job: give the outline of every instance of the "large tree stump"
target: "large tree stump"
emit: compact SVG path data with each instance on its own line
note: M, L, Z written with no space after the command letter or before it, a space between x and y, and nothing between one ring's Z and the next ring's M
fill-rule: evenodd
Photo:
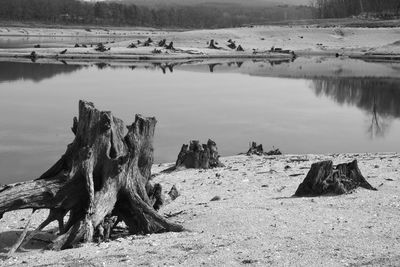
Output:
M363 176L358 168L357 159L349 163L340 164L334 167L332 161L323 161L312 164L311 168L303 182L301 183L296 191L295 196L315 196L327 194L342 194L350 192L359 187L371 190L377 190L369 184Z
M153 137L156 123L156 119L136 115L135 122L127 127L128 131L124 134L124 125L123 121L113 116L110 112L97 110L91 102L79 101L79 118L74 118L72 130L76 137L59 161L39 178L35 180L0 187L0 216L6 212L19 209L50 209L49 217L39 228L43 228L49 223L55 220L59 222L60 235L52 242L51 249L63 249L71 247L81 242L92 242L95 229L112 215L116 215L125 222L130 232L134 234L141 234L184 230L181 226L168 221L156 212L152 205L160 205L154 198L160 188L153 189L149 181L153 162ZM64 217L69 212L69 220L64 226Z
M190 141L189 145L184 144L182 147L177 159L174 169L186 168L207 169L218 167L222 167L224 166L219 160L218 150L215 142L209 139L207 144L200 145L200 142L196 140L194 141Z

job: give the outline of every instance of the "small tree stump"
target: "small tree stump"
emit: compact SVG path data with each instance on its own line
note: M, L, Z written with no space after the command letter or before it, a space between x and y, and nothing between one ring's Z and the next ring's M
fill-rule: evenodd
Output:
M260 155L258 156L265 155L269 156L276 155L282 155L281 150L280 152L279 148L276 149L274 148L271 150L267 152L265 152L264 153L262 144L257 145L257 143L253 141L246 155Z
M237 48L236 44L232 41L228 43L230 44L226 45L231 49L236 49Z
M377 190L368 183L359 170L357 160L355 160L349 163L340 164L334 167L332 161L323 161L312 164L311 168L307 175L296 191L295 196L317 196L327 194L341 194L348 193L357 188L360 187L371 190Z
M153 42L153 41L150 37L144 42L143 46L147 46L146 47L151 45Z
M173 47L174 43L172 41L166 46L165 47L166 49L171 50L175 50L174 45Z
M200 145L199 141L190 141L190 145L183 145L179 154L174 169L184 168L209 169L209 168L222 167L224 166L219 160L218 150L215 142L209 139L207 144Z
M95 49L95 50L100 52L104 52L108 50L103 43L98 43Z
M208 48L211 49L221 49L221 47L217 47L215 42L212 38L209 43L209 44Z
M262 144L257 145L257 143L256 142L252 142L251 146L246 154L249 155L263 155L264 153Z
M245 51L244 50L242 46L240 45L239 45L236 50L236 51L241 52Z
M161 39L163 40L159 41L158 45L159 47L163 47L167 45L166 44L167 40L165 39Z

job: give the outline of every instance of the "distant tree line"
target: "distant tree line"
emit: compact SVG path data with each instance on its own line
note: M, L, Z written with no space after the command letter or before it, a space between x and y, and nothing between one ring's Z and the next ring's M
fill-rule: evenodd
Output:
M350 17L350 16L363 14L366 15L369 13L374 16L378 17L385 18L399 17L400 7L400 0L314 0L314 11L316 12L315 16L319 18L339 18Z
M201 4L202 5L188 6L160 7L152 8L130 4L124 4L112 2L98 2L94 3L75 0L0 0L0 20L37 21L52 24L83 24L98 25L131 26L172 27L199 28L234 27L246 24L261 23L268 21L273 21L297 19L307 19L312 17L312 8L304 6L290 7L292 6L262 7L248 7L236 5Z

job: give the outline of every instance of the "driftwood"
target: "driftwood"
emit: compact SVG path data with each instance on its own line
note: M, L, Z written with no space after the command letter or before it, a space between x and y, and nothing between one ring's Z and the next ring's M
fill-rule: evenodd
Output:
M161 39L163 40L159 41L158 45L159 47L163 47L167 45L166 44L167 40L165 39Z
M175 50L174 45L173 47L173 42L172 41L164 48L171 50Z
M136 115L135 122L127 127L128 131L124 134L124 125L123 121L113 116L111 112L97 110L91 102L79 101L79 118L74 118L72 128L75 138L59 161L36 180L4 186L0 186L0 217L6 212L21 209L50 209L49 217L38 227L42 229L52 221L59 221L59 235L51 245L51 249L63 249L72 247L81 242L89 242L93 240L95 232L105 224L105 219L111 216L118 216L127 226L130 233L137 234L154 233L168 231L183 231L182 226L170 222L156 212L157 204L157 195L161 188L152 186L149 181L151 176L151 167L153 163L153 137L156 123L156 119ZM64 217L69 212L69 221L64 226Z
M270 52L275 52L279 53L290 54L295 58L296 58L296 55L294 51L293 50L278 48L280 47L273 47L275 46L271 47Z
M312 164L311 168L303 182L301 183L296 191L295 196L315 196L327 194L341 194L348 193L357 188L360 187L371 190L377 190L368 183L359 170L357 160L355 160L349 163L340 164L334 167L332 161L323 161Z
M150 46L153 42L153 40L149 37L143 44L143 46Z
M129 44L127 48L137 48L137 47L134 43L130 43L132 44Z
M207 144L200 145L200 141L190 141L190 145L184 144L182 147L177 159L174 169L187 168L206 169L218 167L222 167L224 166L219 160L218 150L215 142L209 139Z
M95 50L100 52L104 52L108 50L110 50L110 49L105 47L103 43L98 43L95 49Z
M269 156L278 155L282 155L282 153L279 148L273 148L273 149L269 151L264 153L265 155Z

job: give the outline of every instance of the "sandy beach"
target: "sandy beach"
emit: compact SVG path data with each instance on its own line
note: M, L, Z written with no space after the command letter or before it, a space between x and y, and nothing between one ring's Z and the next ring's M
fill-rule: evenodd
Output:
M80 28L74 29L7 27L0 27L0 37L12 40L12 38L57 37L79 37L83 38L104 37L114 38L114 41L105 44L107 51L101 52L95 51L95 46L79 47L75 48L73 44L64 45L56 44L42 44L40 48L32 48L0 49L0 58L9 58L28 57L33 50L37 53L37 59L48 58L55 60L117 60L121 61L167 59L242 58L289 58L293 56L278 51L271 53L271 47L293 51L298 56L323 55L362 58L380 60L398 60L400 56L400 27L383 28L320 27L316 25L289 26L256 26L227 29L205 30L167 31L152 29L84 29ZM166 38L167 43L173 42L175 50L166 49L158 46L158 42ZM226 46L229 39L233 40L237 46L241 45L245 51L237 51ZM207 49L208 43L211 39L215 40L222 49ZM147 46L142 45L150 37L154 42ZM138 48L127 48L132 42ZM65 53L60 53L66 49Z
M363 154L252 156L242 155L222 158L225 167L208 170L186 170L169 173L160 173L172 164L159 164L153 166L154 182L162 183L165 193L175 184L181 195L161 209L160 213L183 225L188 231L183 232L121 237L106 243L96 244L86 244L81 247L58 252L44 250L54 235L55 224L49 226L26 246L27 251L16 253L13 257L0 262L2 266L197 266L240 266L245 265L262 266L396 266L400 264L398 222L400 218L399 186L400 158L398 153L367 153ZM338 196L296 198L292 196L314 162L330 159L336 164L358 159L362 174L378 191L359 189L350 194ZM0 222L0 252L5 253L25 226L30 210L8 212ZM47 211L41 211L34 215L31 230L47 215ZM217 195L219 200L211 201Z

